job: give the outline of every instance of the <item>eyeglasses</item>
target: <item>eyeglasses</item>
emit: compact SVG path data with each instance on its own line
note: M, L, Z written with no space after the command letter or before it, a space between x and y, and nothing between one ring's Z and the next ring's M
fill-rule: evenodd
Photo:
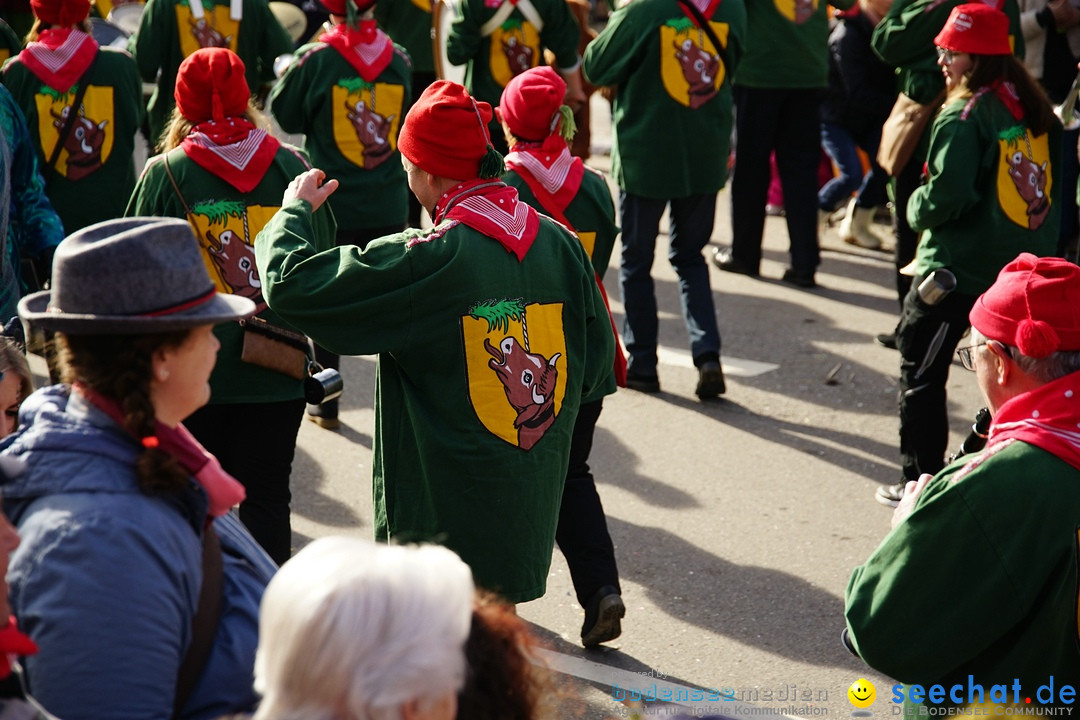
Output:
M958 349L956 353L964 369L970 371L975 371L973 351L976 348L994 343L1002 349L1005 355L1011 358L1012 354L1011 348L1008 346L996 341L990 340Z
M951 50L939 47L937 48L937 54L940 61L946 66L950 66L958 56L966 54L962 52L955 52Z

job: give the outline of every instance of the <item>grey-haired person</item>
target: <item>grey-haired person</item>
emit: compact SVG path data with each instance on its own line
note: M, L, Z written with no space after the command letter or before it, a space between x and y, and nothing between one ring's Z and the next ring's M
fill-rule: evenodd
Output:
M228 510L243 498L243 490L183 427L182 420L210 399L209 377L219 348L212 326L252 315L255 305L246 298L216 293L189 225L181 220L135 218L98 223L68 237L57 247L51 290L25 296L18 307L23 321L56 332L65 384L40 389L22 404L19 429L0 444L0 484L4 511L23 537L7 572L12 608L20 627L41 649L24 664L30 692L56 717L110 720L121 718L213 718L229 712L250 711L257 700L251 685L257 639L258 602L276 567Z

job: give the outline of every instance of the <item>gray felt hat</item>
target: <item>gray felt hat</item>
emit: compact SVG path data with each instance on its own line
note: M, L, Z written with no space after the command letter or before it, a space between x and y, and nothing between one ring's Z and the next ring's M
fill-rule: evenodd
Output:
M19 317L34 326L71 334L136 334L164 332L241 319L255 313L255 304L247 298L217 292L209 276L190 224L178 219L136 217L104 221L75 232L60 243L54 255L51 290L25 296L18 304Z

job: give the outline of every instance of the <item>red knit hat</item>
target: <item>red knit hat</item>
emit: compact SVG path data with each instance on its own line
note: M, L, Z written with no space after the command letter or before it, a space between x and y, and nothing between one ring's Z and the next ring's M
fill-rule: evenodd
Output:
M561 115L559 111L562 106L566 91L566 84L562 77L549 66L540 66L526 71L512 78L504 88L499 106L495 111L498 119L506 124L512 134L519 139L529 141L541 141L557 130Z
M30 6L35 17L50 25L61 27L68 27L80 23L88 16L91 5L90 0L30 0Z
M1018 348L1023 355L1034 358L1045 357L1056 351L1080 351L1080 267L1061 258L1051 257L1040 258L1030 253L1023 253L1003 268L994 284L978 298L969 315L972 326L987 337Z
M491 146L488 126L493 114L490 104L473 99L462 85L446 80L439 80L428 87L405 116L398 138L398 149L412 163L434 176L461 180L497 177L504 171L501 157Z
M985 4L976 2L955 6L944 26L934 40L935 45L948 50L979 55L1011 55L1012 51L1009 41L1009 19L1004 13Z
M233 52L224 48L204 48L196 51L186 58L179 67L174 92L176 104L182 116L191 122L196 124L209 120L221 120L228 117L239 117L245 114L251 94L245 76L245 67L242 60Z

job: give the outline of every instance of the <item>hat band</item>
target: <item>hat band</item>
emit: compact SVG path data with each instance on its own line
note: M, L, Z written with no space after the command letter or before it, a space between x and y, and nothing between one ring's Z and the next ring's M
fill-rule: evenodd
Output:
M169 315L184 311L209 301L217 292L216 288L211 287L209 291L195 297L167 307L137 314L138 317L155 317Z

